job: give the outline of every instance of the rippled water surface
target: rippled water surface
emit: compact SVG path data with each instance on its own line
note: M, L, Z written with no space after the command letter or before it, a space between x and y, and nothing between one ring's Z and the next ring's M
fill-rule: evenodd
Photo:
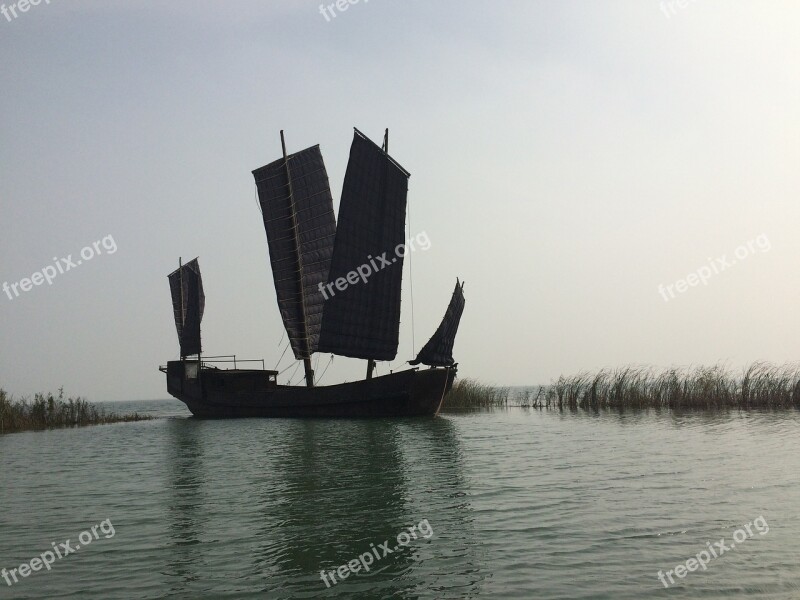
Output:
M800 416L796 413L739 413L674 415L670 413L566 414L519 409L446 414L435 419L369 421L281 420L201 421L190 418L179 402L115 404L161 416L155 421L71 430L0 436L0 568L13 569L68 539L75 547L80 533L108 519L115 529L111 538L98 529L98 539L10 587L0 578L0 598L130 599L135 598L543 598L552 599L735 598L800 598ZM762 516L768 531L751 526L752 536L666 589L656 573L674 569L724 537L729 546L734 530ZM319 576L374 550L382 557L329 589ZM378 547L388 540L393 550L400 533L427 520L431 531L384 557Z

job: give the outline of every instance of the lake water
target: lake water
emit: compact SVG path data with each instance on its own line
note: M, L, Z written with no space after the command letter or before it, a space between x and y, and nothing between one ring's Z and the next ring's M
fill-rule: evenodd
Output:
M590 599L697 598L800 598L800 415L796 413L564 413L523 409L449 413L435 419L361 421L285 420L197 421L176 401L116 404L113 409L157 413L155 421L0 437L0 568L41 567L10 587L0 578L0 599L297 598L495 598ZM76 550L44 569L40 557L68 540ZM672 583L667 590L657 575L671 570ZM724 539L725 552L714 544Z

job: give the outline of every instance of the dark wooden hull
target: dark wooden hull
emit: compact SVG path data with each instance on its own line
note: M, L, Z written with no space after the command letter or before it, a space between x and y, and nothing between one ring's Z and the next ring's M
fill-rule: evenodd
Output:
M456 368L442 368L422 370L412 369L392 374L354 382L313 388L275 385L274 372L251 370L221 370L203 367L197 377L187 377L187 362L172 361L165 368L169 393L186 404L192 414L199 418L314 417L326 418L343 417L355 418L433 416L439 412L444 397L452 385Z

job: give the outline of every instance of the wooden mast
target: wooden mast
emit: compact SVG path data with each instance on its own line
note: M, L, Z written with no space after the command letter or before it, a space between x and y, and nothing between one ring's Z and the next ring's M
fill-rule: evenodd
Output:
M366 379L368 380L372 379L374 368L375 370L376 363L374 359L368 359L368 363ZM384 153L388 158L388 147L389 131L386 127L385 131L383 149Z
M199 322L198 323L198 355L197 353L198 361L198 382L202 387L202 380L201 376L202 370L202 341L201 343L202 335L200 330L201 328L201 320L199 298L199 289L198 292L197 309L198 313L197 313ZM198 275L195 272L194 276Z
M284 161L284 165L289 194L294 244L297 258L297 266L301 314L303 330L303 337L307 349L309 344L308 327L306 318L305 297L302 278L303 274L301 250L298 235L298 227L290 172L283 129L280 133ZM306 387L314 387L314 372L311 365L310 356L303 359L305 371Z
M183 329L185 322L185 303L183 285L182 258L183 257L179 257L179 271L178 269L179 277L180 297L181 309L181 339L182 337ZM179 343L181 347L181 360L185 360L186 356L183 353L183 340L179 339Z

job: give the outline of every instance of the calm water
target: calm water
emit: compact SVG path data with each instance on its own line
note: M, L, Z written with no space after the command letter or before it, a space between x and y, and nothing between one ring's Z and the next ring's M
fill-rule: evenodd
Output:
M437 419L392 421L325 421L257 420L208 422L192 420L179 402L128 403L121 409L155 412L163 417L151 422L0 436L0 568L15 568L68 539L79 546L78 534L109 519L115 534L106 523L88 545L10 587L0 578L0 598L130 599L135 598L546 598L550 599L735 598L800 598L800 414L563 414L522 409L448 414ZM753 524L751 537L665 590L656 573L684 563L723 537L727 546L735 529L762 516L770 529L762 536ZM319 576L371 551L374 546L381 559L329 589ZM392 550L400 533L421 522L423 534L384 558L377 548L387 540Z

